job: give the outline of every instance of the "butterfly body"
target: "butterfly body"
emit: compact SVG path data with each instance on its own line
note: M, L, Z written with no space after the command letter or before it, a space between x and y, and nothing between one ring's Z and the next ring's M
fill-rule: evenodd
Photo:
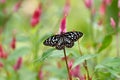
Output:
M63 34L54 35L50 37L43 42L44 45L54 47L59 50L61 50L65 48L65 47L70 48L72 48L74 46L74 42L77 41L81 36L82 38L83 33L82 32L74 31L70 31L72 32L61 33Z

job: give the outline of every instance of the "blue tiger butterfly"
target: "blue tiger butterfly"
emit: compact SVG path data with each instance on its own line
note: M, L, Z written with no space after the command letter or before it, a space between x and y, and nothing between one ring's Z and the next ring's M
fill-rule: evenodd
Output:
M43 43L44 45L54 47L59 50L61 50L65 48L65 47L70 48L72 48L74 45L75 40L76 41L83 36L83 33L78 31L72 31L68 32L60 34L54 35L46 39Z

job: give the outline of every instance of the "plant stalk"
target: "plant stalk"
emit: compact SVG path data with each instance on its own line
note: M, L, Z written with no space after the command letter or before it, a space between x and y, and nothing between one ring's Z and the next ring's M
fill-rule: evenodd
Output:
M88 80L91 80L89 73L88 67L87 64L87 60L85 60L83 64L83 66L85 69L87 73L87 76ZM78 46L81 57L83 54L80 48L79 43L79 39L78 42Z
M64 50L63 48L65 60L68 73L69 80L72 80L72 75L71 77L70 70L68 64L66 53L65 47Z
M119 57L119 33L117 31L116 36L116 45L117 53L117 57Z

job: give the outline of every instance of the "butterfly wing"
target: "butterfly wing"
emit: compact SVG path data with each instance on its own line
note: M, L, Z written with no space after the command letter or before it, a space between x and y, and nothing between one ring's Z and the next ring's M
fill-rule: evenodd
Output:
M52 46L53 47L57 45L60 38L60 35L54 35L50 37L43 42L44 45L48 46Z
M63 35L70 40L72 41L70 42L74 42L77 41L81 36L82 38L83 34L82 32L74 31L70 31L72 32L68 32Z
M68 38L64 36L64 43L67 48L70 48L74 46L74 42L72 41Z

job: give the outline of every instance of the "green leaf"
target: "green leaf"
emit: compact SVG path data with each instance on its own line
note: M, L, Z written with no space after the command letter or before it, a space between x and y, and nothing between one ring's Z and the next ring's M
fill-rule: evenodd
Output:
M112 27L110 23L110 19L111 17L115 20L116 26L116 30L118 28L119 16L118 18L119 9L117 3L118 5L118 0L113 0L111 5L107 6L106 11L106 21L105 25L106 31L109 35L110 34L114 33L114 29Z
M120 74L119 76L120 72L120 58L108 58L106 59L95 67L96 72L98 70L105 70L106 68L107 72L108 72L115 76L120 78Z
M17 41L22 42L26 42L30 40L29 37L28 37L24 35L18 35L17 37Z
M109 67L113 67L113 68L115 67L119 67L120 65L120 58L108 58L106 59L102 62L96 66L96 69L100 68L104 68L105 66Z
M52 52L56 49L53 48L51 49L46 50L48 51L43 52L42 57L33 61L34 62L40 62L44 60L52 54Z
M12 60L16 59L21 56L23 56L29 53L30 49L31 48L26 47L22 47L17 49L11 54L10 55L8 58L8 60Z
M90 59L94 57L97 57L99 55L97 54L87 54L89 55L84 55L80 57L77 59L76 60L74 63L72 68L73 68L82 63L86 60Z
M99 48L98 53L100 52L109 46L112 41L112 36L111 35L107 35L107 37L106 35L102 42L102 46Z

